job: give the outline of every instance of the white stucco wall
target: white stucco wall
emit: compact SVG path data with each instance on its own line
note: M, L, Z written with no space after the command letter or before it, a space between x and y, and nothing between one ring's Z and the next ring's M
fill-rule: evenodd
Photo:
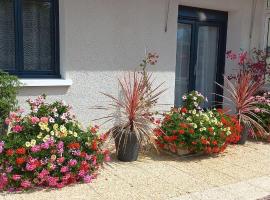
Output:
M153 68L158 81L165 81L168 89L161 99L161 103L173 105L174 101L175 67L178 4L227 11L229 12L228 36L227 49L237 50L241 48L248 48L252 0L171 0L168 22L168 32L164 31L166 15L167 0L60 0L60 29L61 73L64 78L72 79L74 84L70 87L25 87L21 89L19 99L22 105L26 98L36 96L43 93L47 94L50 100L60 98L73 105L74 109L77 114L78 118L86 124L91 120L102 115L99 111L90 109L92 106L105 104L106 100L99 92L108 92L118 95L118 90L117 77L122 75L122 71L132 70L137 66L144 53L145 47L151 50L158 52L160 56L160 61L158 65ZM262 17L260 9L262 9L262 0L258 0L258 4L252 41L252 46L256 46L260 47L262 31ZM229 73L231 70L228 65L225 72ZM170 105L166 106L169 110Z

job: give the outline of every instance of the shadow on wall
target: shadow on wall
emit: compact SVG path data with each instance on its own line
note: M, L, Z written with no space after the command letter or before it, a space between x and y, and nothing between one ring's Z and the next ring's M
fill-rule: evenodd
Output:
M65 95L68 93L69 89L69 87L22 87L19 92L19 96L24 97L34 96L38 96L42 94L46 94L58 96Z

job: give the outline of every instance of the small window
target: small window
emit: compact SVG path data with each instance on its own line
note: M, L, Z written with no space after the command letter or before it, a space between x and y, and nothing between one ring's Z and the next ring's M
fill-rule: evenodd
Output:
M55 78L60 77L59 70L59 46L58 15L58 4L57 0L0 0L0 69L16 75L20 77L31 78Z

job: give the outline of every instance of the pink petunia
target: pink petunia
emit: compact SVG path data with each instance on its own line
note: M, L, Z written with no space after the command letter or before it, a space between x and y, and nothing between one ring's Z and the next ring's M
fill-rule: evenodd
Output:
M21 179L21 175L14 174L12 177L13 180L16 181L20 180Z
M25 180L21 182L21 186L24 188L28 188L31 187L31 182L27 180Z
M47 117L43 117L39 120L43 123L48 123L48 121L49 121Z
M40 121L38 117L32 117L31 119L31 123L34 124L36 124Z
M22 131L23 129L23 127L19 125L17 125L13 127L12 130L13 132L18 133Z

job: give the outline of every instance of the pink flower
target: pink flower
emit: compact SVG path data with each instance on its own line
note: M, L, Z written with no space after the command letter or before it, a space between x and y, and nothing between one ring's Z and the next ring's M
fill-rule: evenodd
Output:
M29 171L34 171L36 169L36 165L34 164L27 163L26 166L26 170Z
M20 180L21 179L21 175L14 174L12 177L13 180L16 181Z
M73 159L71 159L68 164L70 164L68 165L72 167L75 166L77 164L77 160Z
M11 123L11 119L7 118L5 120L5 124L8 125Z
M48 123L48 118L47 117L43 117L39 120L43 123Z
M0 143L0 154L3 152L4 148L4 142L2 140Z
M19 125L17 125L13 127L12 130L13 132L18 133L22 131L23 129L23 127Z
M0 173L0 190L3 190L6 186L8 183L8 178L6 174L5 173L3 174Z
M34 124L36 124L40 121L38 117L32 117L31 119L31 123Z
M60 172L63 173L65 173L69 171L69 168L67 166L63 166L63 168L62 166Z
M49 171L44 169L39 173L38 178L43 179L47 176L49 175Z
M254 111L257 113L260 113L262 111L258 108L257 107Z
M92 176L88 175L86 175L86 177L85 175L83 179L84 183L90 183L92 180Z
M32 147L31 150L33 153L36 153L41 151L41 147L38 145L36 145Z
M31 187L31 182L27 180L25 180L21 182L21 186L24 188L28 188Z
M61 157L57 159L57 163L61 164L62 163L66 160L65 159L64 157Z

